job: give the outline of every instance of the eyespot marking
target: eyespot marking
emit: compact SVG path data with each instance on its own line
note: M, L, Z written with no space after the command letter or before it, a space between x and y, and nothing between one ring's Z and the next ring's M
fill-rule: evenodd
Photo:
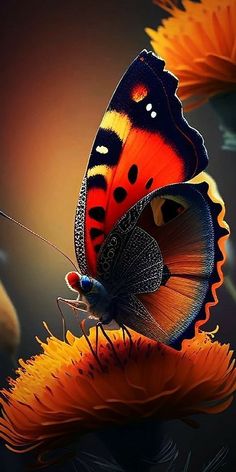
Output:
M173 219L178 216L185 211L185 207L178 202L170 199L165 199L163 205L162 203L161 209L163 221L164 225Z
M107 154L108 152L108 148L106 146L100 145L102 146L98 145L96 148L96 151L101 154Z
M94 175L93 175L87 178L87 186L88 190L91 188L99 188L105 190L107 190L107 182L104 176L105 175L100 174Z
M113 194L114 198L115 199L117 203L122 203L125 199L127 195L127 191L122 187L118 187L114 190Z
M98 236L103 235L103 231L101 229L97 228L91 228L90 231L90 235L92 240L96 239Z
M136 84L132 90L131 95L132 100L136 102L140 102L141 101L147 96L148 92L148 91L145 85L141 84L138 84L137 86Z
M152 187L153 182L153 178L150 178L147 182L145 186L147 188L145 189L150 189L151 185Z
M133 164L130 168L128 174L128 179L131 184L134 184L136 182L138 174L138 168L136 164Z
M152 109L152 104L150 103L149 102L146 106L146 110L149 111Z
M98 253L99 252L102 245L103 244L98 244L94 246L95 252Z
M105 218L105 212L104 208L100 206L95 206L97 207L91 207L93 208L89 209L89 216L95 220L99 222L103 222Z

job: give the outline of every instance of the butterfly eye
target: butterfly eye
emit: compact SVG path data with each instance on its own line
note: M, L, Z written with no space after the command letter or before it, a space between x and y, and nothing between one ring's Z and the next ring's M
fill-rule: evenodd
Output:
M80 285L81 287L84 292L88 292L92 289L93 285L92 280L87 276L82 276L80 280Z

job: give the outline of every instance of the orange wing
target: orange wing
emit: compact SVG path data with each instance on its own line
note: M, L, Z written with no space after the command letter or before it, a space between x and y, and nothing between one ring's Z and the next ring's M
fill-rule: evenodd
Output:
M99 128L92 150L82 187L76 214L75 229L75 246L78 262L82 272L96 276L98 254L105 238L120 218L136 202L151 191L172 183L182 182L198 174L207 164L207 155L201 136L189 126L183 116L180 102L175 94L177 83L176 78L164 69L164 62L153 54L143 51L133 62L121 80L113 96Z
M228 228L223 219L224 214L223 203L212 190L212 182L206 176L200 184L187 183L173 184L152 192L137 203L124 215L106 238L98 258L98 277L112 298L111 312L116 321L148 337L176 346L181 342L183 332L185 338L194 335L194 328L199 326L209 318L209 307L217 303L216 289L222 282L222 273L221 269L224 259L224 244L228 234Z
M151 315L160 325L167 335L168 343L177 345L183 332L185 337L191 337L194 333L194 328L204 323L209 316L209 305L214 305L217 301L215 290L223 282L221 268L224 261L224 245L228 235L228 228L223 219L224 213L221 200L215 200L211 190L212 186L210 178L206 177L207 183L201 183L197 185L189 184L172 185L160 191L160 195L153 200L150 206L145 209L138 224L157 240L162 254L164 267L162 284L156 292L139 295L140 300Z

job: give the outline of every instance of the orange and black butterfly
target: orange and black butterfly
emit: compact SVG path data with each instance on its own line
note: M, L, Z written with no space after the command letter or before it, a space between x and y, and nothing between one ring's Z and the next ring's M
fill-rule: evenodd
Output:
M223 258L216 241L227 231L218 225L217 218L220 208L209 198L207 184L194 185L190 183L183 183L196 175L206 167L208 160L202 138L198 132L189 126L183 117L181 104L176 95L177 79L164 68L164 61L144 49L129 67L117 87L102 120L95 139L82 185L75 220L75 249L81 273L71 272L66 277L69 287L80 293L90 312L104 324L113 320L147 336L169 344L177 344L183 333L190 334L197 319L204 317L204 306L212 297L211 286L217 279L217 261Z
M75 221L75 248L79 269L66 275L67 285L78 293L77 300L62 300L73 307L86 310L103 324L108 324L113 319L121 326L125 325L151 338L173 345L178 345L184 332L185 337L191 335L196 321L205 318L205 305L212 300L212 287L220 278L218 271L223 255L218 242L228 231L219 225L218 216L222 208L210 198L207 183L196 184L186 183L206 167L208 159L201 135L188 125L182 114L181 104L176 95L177 79L164 68L164 62L151 52L142 51L130 66L118 85L102 120L94 142L80 193Z

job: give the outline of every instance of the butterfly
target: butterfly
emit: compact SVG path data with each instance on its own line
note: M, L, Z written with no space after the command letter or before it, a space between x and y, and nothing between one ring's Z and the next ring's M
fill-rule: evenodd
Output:
M228 231L220 227L217 219L221 209L209 196L207 183L194 184L188 181L201 172L207 166L208 156L201 135L189 125L183 116L181 103L176 95L177 78L164 69L164 61L151 52L144 50L136 58L125 73L117 87L102 120L94 142L81 188L75 219L75 251L80 271L69 272L66 276L67 286L78 293L78 299L71 305L89 312L104 325L114 320L121 326L125 326L151 338L172 345L177 345L183 335L192 335L196 320L205 318L205 304L212 299L212 286L219 278L217 264L223 257L217 242Z

